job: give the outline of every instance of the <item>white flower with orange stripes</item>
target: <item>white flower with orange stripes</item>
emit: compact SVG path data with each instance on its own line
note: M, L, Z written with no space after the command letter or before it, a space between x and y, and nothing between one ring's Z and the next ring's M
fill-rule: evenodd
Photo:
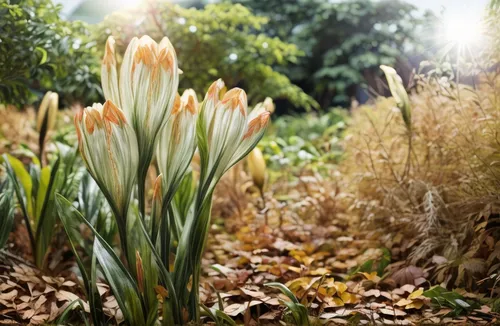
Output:
M119 106L124 112L134 129L137 137L138 144L141 149L140 162L141 171L146 171L152 158L157 138L161 128L167 123L174 105L179 81L177 59L175 51L169 40L165 36L159 44L147 36L132 39L127 48L119 72L118 71L115 49L115 40L110 36L107 41L101 70L103 91L106 99L111 100Z
M112 101L108 100L104 105L96 104L81 111L74 117L80 152L89 171L98 184L117 214L117 218L125 218L136 178L138 162L138 147L135 135L124 114Z
M186 170L189 166L196 148L196 122L198 114L198 103L196 95L192 89L188 89L183 94L181 98L177 95L171 118L161 132L157 150L157 158L159 169L163 177L166 191L170 191L171 197L181 181Z
M234 88L223 94L225 88L223 81L219 79L211 85L201 106L197 129L198 143L202 166L202 182L206 183L204 187L208 190L212 189L223 174L231 167L247 155L257 144L262 137L269 122L270 114L261 105L247 115L247 97L245 91L239 88Z

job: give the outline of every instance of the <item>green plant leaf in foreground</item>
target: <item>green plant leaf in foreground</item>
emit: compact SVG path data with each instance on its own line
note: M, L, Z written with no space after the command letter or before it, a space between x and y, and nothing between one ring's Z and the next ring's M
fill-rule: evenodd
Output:
M2 156L6 169L6 173L11 183L12 182L15 193L22 212L23 217L28 233L30 241L32 252L36 252L35 239L32 229L31 221L28 213L27 204L28 200L23 196L23 192L21 184L20 184L10 160L11 156L6 154ZM31 179L28 174L29 182L30 188L31 186ZM27 180L24 176L25 181ZM29 191L31 192L31 187Z
M29 216L33 216L32 211L32 181L30 175L26 169L21 161L14 157L8 154L4 155L4 160L9 163L11 168L18 179L22 188L24 192L24 198L23 202L26 207L27 215ZM21 198L18 199L21 200Z
M73 216L77 218L79 222L87 225L91 230L95 237L94 242L94 253L111 288L119 306L123 313L125 320L132 325L140 326L145 324L144 312L142 303L137 285L132 277L113 250L103 239L92 226L79 212L75 210ZM57 193L56 198L60 211L68 208L72 206L70 202L62 196Z
M290 299L290 301L279 300L287 306L291 313L295 323L298 326L306 325L310 325L308 317L308 312L306 306L302 305L292 292L284 285L280 283L276 282L273 282L264 284L266 286L278 289Z
M1 184L0 185L0 240L0 249L2 249L6 243L10 232L12 229L14 221L14 201L12 197L12 190L10 187L8 180Z
M102 303L96 284L96 267L95 256L92 256L92 263L90 273L90 277L79 255L76 245L81 240L80 231L80 222L79 213L73 205L63 197L58 194L55 201L57 211L67 235L69 239L69 242L79 268L87 298L89 302L90 311L94 326L95 325L106 325L106 319L103 313Z
M54 205L54 191L56 187L56 182L57 174L60 162L58 158L50 171L50 174L42 172L47 169L42 169L41 180L40 185L47 185L38 190L43 192L43 197L37 194L37 207L41 205L40 214L36 222L36 232L35 236L36 246L35 260L38 267L42 266L44 261L45 255L52 239L57 218ZM38 202L39 199L43 202Z

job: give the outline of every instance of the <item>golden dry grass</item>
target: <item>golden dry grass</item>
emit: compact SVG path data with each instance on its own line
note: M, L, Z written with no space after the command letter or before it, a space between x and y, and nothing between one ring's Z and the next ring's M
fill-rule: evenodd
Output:
M498 221L500 186L500 145L498 133L500 129L500 84L496 75L488 73L479 82L475 89L461 85L446 84L427 78L420 79L410 99L412 107L412 142L410 154L408 132L393 98L378 98L374 105L362 106L355 111L344 142L346 157L339 168L349 184L349 192L353 194L352 210L360 220L360 226L364 229L372 230L393 253L398 258L406 259L408 263L424 266L437 266L434 274L439 281L449 281L456 284L470 283L474 276L482 277L500 256Z

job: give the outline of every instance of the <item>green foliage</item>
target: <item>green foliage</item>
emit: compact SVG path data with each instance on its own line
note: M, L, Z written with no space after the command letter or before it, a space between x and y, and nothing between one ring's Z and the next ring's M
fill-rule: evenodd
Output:
M317 103L289 80L286 76L272 67L284 67L297 61L302 52L294 45L283 42L277 37L268 37L263 32L268 18L253 16L248 9L240 5L222 4L211 4L200 10L193 8L188 9L172 4L168 1L158 1L130 11L117 12L111 15L99 26L97 33L102 49L108 35L113 35L117 41L118 53L122 53L133 36L149 35L158 42L164 36L168 37L176 49L180 67L183 71L180 82L180 90L192 88L201 94L216 78L223 78L228 88L236 86L246 89L250 103L257 103L266 97L287 99L296 106L308 109L317 107Z
M360 272L369 273L376 272L379 277L384 277L386 267L391 263L391 258L392 256L390 251L386 248L381 248L381 256L377 259L370 259L366 261L358 267L353 269L349 274L350 277Z
M320 171L327 172L332 163L337 163L342 154L342 149L340 145L340 140L342 137L342 133L345 128L348 114L345 110L339 109L335 109L326 113L320 114L305 114L281 116L274 120L266 135L261 143L265 156L271 169L279 171L284 167L289 167L295 169L300 169L307 165L316 171Z
M284 285L280 283L276 282L272 282L264 285L278 289L289 298L289 301L280 300L282 304L286 305L290 312L295 325L299 326L306 325L310 325L307 308L302 304L299 301L291 291Z
M424 18L418 15L414 6L402 1L378 1L366 0L344 1L298 0L284 2L279 0L231 0L249 7L257 14L272 18L266 31L271 36L277 36L287 42L296 44L306 55L286 74L290 79L304 89L308 94L312 94L322 107L349 103L349 97L356 95L356 85L375 87L379 85L375 81L380 74L377 70L380 64L393 66L406 61L406 50L412 51L412 55L417 55L425 50L419 33L425 25L426 32L430 32L427 23L431 17L427 14ZM384 89L375 89L378 93Z
M81 101L85 104L98 100L101 95L98 77L99 67L98 58L95 54L95 43L90 41L90 33L86 24L82 22L71 22L62 20L59 16L61 5L55 5L49 0L8 0L0 3L0 30L2 37L0 44L0 103L6 103L21 106L32 103L47 90L57 91L66 102Z
M77 153L75 148L69 149L66 145L58 144L59 149L57 158L49 165L42 167L36 156L32 153L32 162L27 166L20 160L8 154L4 154L2 158L9 182L13 185L14 192L27 228L36 265L40 268L45 267L46 256L54 234L58 220L54 204L54 196L56 191L73 198L77 195L82 169L81 161L76 161Z
M8 181L7 180L0 183L0 249L2 249L6 243L14 222L14 202L12 198L13 193Z
M440 286L435 286L422 293L426 297L431 298L432 302L437 308L441 308L445 307L453 309L446 316L456 316L469 313L475 309L480 309L480 304L476 301L466 298L460 294L454 291L450 291Z
M137 286L128 272L114 252L92 228L96 235L92 257L95 257L103 267L103 271L115 294L117 301L127 320L133 321L139 325L144 325L143 313L139 297ZM64 227L68 236L72 250L75 255L81 273L85 291L90 304L91 315L94 325L105 325L105 318L102 312L102 303L96 287L96 279L95 277L97 269L94 260L89 274L77 250L76 243L78 243L80 238L80 225L83 223L91 227L87 220L74 208L72 204L61 195L57 195L56 202L57 209Z

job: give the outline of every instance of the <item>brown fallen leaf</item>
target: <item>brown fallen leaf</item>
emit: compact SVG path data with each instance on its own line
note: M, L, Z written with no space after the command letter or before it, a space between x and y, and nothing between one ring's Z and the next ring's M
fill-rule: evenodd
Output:
M406 316L407 314L407 313L401 310L393 308L383 308L379 309L379 312L386 315L395 316Z
M365 291L362 295L366 297L372 297L370 296L379 297L381 295L381 291L377 289L373 289L371 290Z

